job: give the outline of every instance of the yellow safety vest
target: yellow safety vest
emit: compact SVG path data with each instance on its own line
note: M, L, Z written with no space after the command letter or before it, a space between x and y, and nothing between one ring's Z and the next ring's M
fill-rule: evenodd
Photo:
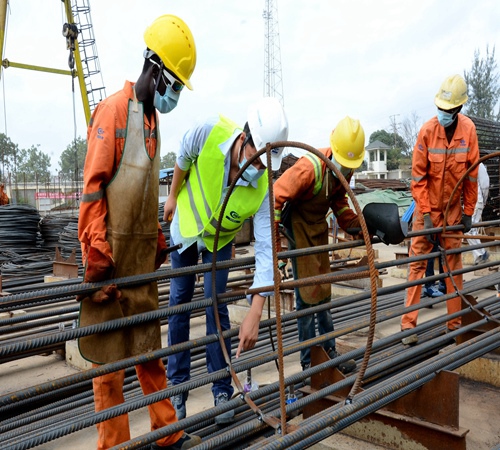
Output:
M245 220L257 212L268 190L267 170L257 181L258 187L249 186L236 186L231 193L222 217L221 213L223 201L224 161L225 155L221 152L219 145L228 140L239 126L229 119L220 114L220 119L210 133L197 159L190 167L188 176L178 196L177 203L180 231L184 238L201 236L208 250L213 252L215 232L220 222L220 229L217 250L228 244L242 227Z

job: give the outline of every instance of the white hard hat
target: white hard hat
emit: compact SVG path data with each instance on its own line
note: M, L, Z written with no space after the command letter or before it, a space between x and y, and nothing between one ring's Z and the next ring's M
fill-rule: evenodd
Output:
M249 107L247 118L250 133L256 149L260 150L268 143L287 140L288 136L288 121L284 110L278 99L271 97L265 97L260 100ZM273 171L279 170L281 163L283 147L271 149L271 163ZM267 167L267 157L265 152L260 157L263 164Z

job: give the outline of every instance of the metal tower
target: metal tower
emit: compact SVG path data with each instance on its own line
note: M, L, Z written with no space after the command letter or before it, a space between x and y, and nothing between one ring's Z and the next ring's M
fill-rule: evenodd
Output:
M276 97L284 107L282 75L280 52L280 46L278 22L278 15L277 0L265 0L265 8L263 12L263 16L265 24L265 47L264 70L264 96Z

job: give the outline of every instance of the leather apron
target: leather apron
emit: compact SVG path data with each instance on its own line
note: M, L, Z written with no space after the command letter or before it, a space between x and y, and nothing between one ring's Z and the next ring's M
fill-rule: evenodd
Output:
M159 155L160 141L158 133L156 154L151 159L145 146L143 104L137 102L134 90L134 101L129 101L128 118L124 148L119 167L113 179L106 189L106 196L108 205L107 224L107 240L111 247L115 264L113 278L137 275L154 272L158 233L159 173ZM79 339L79 348L83 357L92 362L102 364L152 351L161 348L161 335L159 319L151 322L114 331L96 334ZM157 283L153 282L142 286L121 289L122 298L108 303L96 304L89 298L83 299L80 310L80 326L83 327L158 309L158 292Z
M334 181L330 170L326 169L321 189L314 197L306 201L293 203L291 214L291 223L292 233L297 249L305 248L328 244L328 225L325 218L330 206L330 198ZM295 271L299 279L322 274L330 273L330 262L328 253L324 252L319 254L297 257L295 263ZM316 304L331 297L331 284L315 284L317 285L299 287L298 291L303 302L309 304Z

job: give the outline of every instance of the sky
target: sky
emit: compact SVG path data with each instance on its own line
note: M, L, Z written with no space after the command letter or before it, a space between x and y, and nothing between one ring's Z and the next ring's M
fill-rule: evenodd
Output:
M275 0L277 4L280 54L282 72L284 104L289 123L289 140L301 142L318 148L328 146L331 130L346 115L359 119L365 131L367 145L372 132L383 129L392 132L392 121L399 125L414 112L422 123L435 115L434 96L446 76L471 70L475 50L483 56L496 45L497 62L500 49L497 45L500 37L500 4L495 0ZM194 91L184 90L175 111L161 117L162 156L171 151L176 152L183 134L199 121L221 113L244 126L248 105L264 95L264 70L265 38L263 12L266 6L265 0L77 0L78 4L89 3L97 53L106 95L110 95L123 87L125 80L136 81L142 69L145 30L155 18L163 14L176 14L190 26L196 44L197 64L191 79ZM86 137L86 123L78 83L73 96L71 77L9 67L1 72L0 130L22 149L36 146L51 157L52 171L57 174L60 155L76 137ZM15 62L67 70L68 52L61 28L66 21L62 1L9 0L3 58Z

